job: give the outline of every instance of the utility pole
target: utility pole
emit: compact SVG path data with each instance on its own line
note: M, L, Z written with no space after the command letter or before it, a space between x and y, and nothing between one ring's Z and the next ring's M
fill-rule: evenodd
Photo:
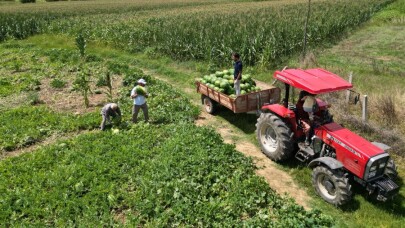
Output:
M304 36L303 51L302 55L303 59L305 58L306 54L307 35L307 29L309 21L310 16L311 4L311 0L308 0L308 8L307 15L305 23L304 32Z

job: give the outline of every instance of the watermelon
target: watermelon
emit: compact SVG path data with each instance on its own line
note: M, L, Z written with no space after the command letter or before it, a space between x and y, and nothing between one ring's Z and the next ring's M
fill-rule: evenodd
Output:
M220 84L220 87L223 89L225 89L229 87L229 86L228 82L224 81L223 80Z
M147 93L145 88L141 86L136 86L135 90L136 94L142 95L143 96L147 94L145 93Z
M225 74L224 73L220 71L216 71L218 72L215 72L215 74L217 77L221 77Z
M247 94L246 93L246 91L245 90L241 90L241 95Z

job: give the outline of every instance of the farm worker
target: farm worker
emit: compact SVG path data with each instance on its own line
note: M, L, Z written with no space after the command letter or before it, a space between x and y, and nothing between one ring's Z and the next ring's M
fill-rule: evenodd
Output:
M148 114L148 107L146 101L147 96L148 98L148 94L145 89L146 83L147 82L143 79L139 79L137 82L138 85L133 88L131 92L131 98L134 99L134 103L132 115L132 119L133 123L137 123L137 119L138 115L140 109L142 109L144 116L145 122L148 122L149 117Z
M117 104L115 103L108 103L102 108L101 112L102 118L102 122L100 126L100 129L104 131L107 120L110 124L111 122L110 117L116 118L115 117L121 118L121 112Z
M240 59L240 55L237 53L233 53L232 56L232 58L234 62L234 88L237 96L240 95L241 92L240 85L242 77L242 71L243 67L242 63Z
M309 93L305 91L301 91L299 97L299 99L297 105L298 114L301 119L302 126L306 137L305 138L305 145L309 146L311 138L313 134L313 126L312 128L314 117L314 112L316 111L317 107L316 99L314 94Z

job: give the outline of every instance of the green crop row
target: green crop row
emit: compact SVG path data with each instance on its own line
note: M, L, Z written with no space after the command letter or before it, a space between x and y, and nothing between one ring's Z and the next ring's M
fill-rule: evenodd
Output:
M296 4L279 7L272 7L247 11L236 14L222 14L198 13L194 15L181 15L173 17L151 18L145 26L139 31L124 33L124 37L116 44L154 46L160 51L176 59L201 59L210 60L215 63L226 64L229 60L231 51L239 51L246 64L251 65L259 64L266 65L273 65L280 64L287 57L302 50L303 44L303 28L307 9L306 4ZM312 4L311 18L309 22L308 33L308 45L317 46L323 43L337 40L348 28L352 28L366 21L376 12L392 0L364 0L356 1L346 0L340 1L316 2Z
M17 4L3 5L0 9L0 42L10 38L23 39L29 36L43 32L52 21L59 21L65 18L70 17L98 14L116 14L129 13L133 14L138 12L162 10L168 10L196 6L216 4L230 0L194 0L190 1L184 0L174 0L130 1L126 0L114 1L104 0L95 2L82 1L68 2L27 4L25 5Z
M211 8L199 11L174 14L157 14L138 20L129 15L125 15L125 20L119 15L107 15L90 17L70 19L50 24L50 30L57 32L64 32L72 34L85 30L88 37L107 42L119 47L132 51L141 51L148 47L153 47L157 53L163 53L177 59L183 60L187 59L208 60L218 65L222 65L228 63L231 51L239 51L245 63L249 65L261 64L266 66L279 64L292 55L302 50L303 46L303 28L305 21L307 9L306 3L299 2L278 5L270 4L255 8L247 7L254 3L245 4L248 9L236 9L234 14L230 13L226 6L220 6L214 12L210 12ZM342 0L338 1L315 1L312 5L311 16L308 28L308 44L313 47L324 43L338 40L346 31L368 20L372 15L391 2L393 0L363 0L357 1Z
M235 151L233 146L224 144L219 135L212 130L197 127L192 123L157 125L142 124L134 125L132 129L115 134L110 131L82 135L75 139L59 143L22 156L1 161L0 166L0 224L7 226L79 226L93 227L119 225L156 227L165 226L232 226L238 223L242 226L281 227L298 227L331 226L333 220L317 211L306 211L289 199L281 197L271 190L263 179L255 175L255 169L250 159Z
M21 107L9 110L4 110L0 112L0 121L2 124L0 127L0 148L4 150L12 150L18 147L31 145L39 141L52 134L70 131L76 131L80 130L91 129L97 126L99 117L94 114L88 114L81 116L76 116L69 114L62 114L56 113L44 107L30 106Z
M153 48L158 53L163 53L177 59L183 60L188 59L207 60L217 65L223 65L227 62L232 51L239 51L245 63L251 65L274 66L283 62L292 55L301 51L303 47L303 30L307 9L306 1L297 1L278 3L271 2L259 3L255 2L213 5L208 3L204 6L199 5L194 7L190 6L185 10L175 10L171 8L167 10L149 12L136 9L132 11L120 11L103 9L101 14L94 14L83 13L83 16L62 10L59 14L52 12L40 12L29 14L14 14L9 13L0 14L0 41L11 37L18 38L24 38L36 33L45 32L67 33L75 35L79 32L84 32L88 38L103 41L131 51L142 51L148 48ZM367 21L373 14L394 0L340 0L338 1L313 1L308 29L308 45L315 46L337 40L349 29Z

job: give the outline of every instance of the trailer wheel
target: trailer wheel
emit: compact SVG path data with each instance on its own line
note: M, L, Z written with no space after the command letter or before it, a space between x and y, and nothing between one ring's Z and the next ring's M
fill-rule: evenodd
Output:
M257 138L259 143L261 147L262 152L272 160L277 161L285 160L291 157L293 153L294 149L294 144L291 140L291 136L292 134L291 130L282 119L275 115L270 113L262 113L257 121L256 128Z
M342 205L350 201L352 196L351 186L347 177L346 177L341 173L339 171L331 170L323 166L317 166L312 173L312 183L318 195L319 195L326 201L331 204L338 206Z
M397 178L398 174L396 166L393 160L390 158L386 166L386 168L384 172L384 174L390 178L390 179L395 180Z
M208 97L203 95L202 100L204 107L205 111L210 114L212 114L216 111L217 107L217 103Z

